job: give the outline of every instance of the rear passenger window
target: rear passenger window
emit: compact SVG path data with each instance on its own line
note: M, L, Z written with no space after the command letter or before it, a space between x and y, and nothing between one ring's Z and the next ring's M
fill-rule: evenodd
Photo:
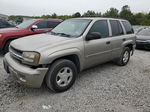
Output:
M55 28L60 22L48 21L48 28Z
M111 27L112 31L112 36L118 36L123 34L123 30L121 25L119 21L115 20L110 20Z
M108 37L109 36L109 32L107 20L98 20L100 21L96 21L90 30L89 33L94 32L99 32L103 38Z
M128 21L122 21L123 24L127 34L131 34L134 33L133 29L131 25Z

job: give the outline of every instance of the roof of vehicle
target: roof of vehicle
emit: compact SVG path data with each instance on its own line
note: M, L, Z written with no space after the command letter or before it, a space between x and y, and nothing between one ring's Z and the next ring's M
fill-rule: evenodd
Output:
M64 20L60 19L53 19L49 18L51 19L33 19L25 20L26 21L31 21L32 20L33 22L46 21L51 21L62 22Z
M60 19L57 19L49 18L47 19L32 19L30 20L40 21L44 20L53 21L60 21L60 22L64 20Z
M75 19L88 19L97 20L104 19L115 20L119 20L126 21L128 20L115 18L110 18L98 17L82 17L80 18L72 18Z

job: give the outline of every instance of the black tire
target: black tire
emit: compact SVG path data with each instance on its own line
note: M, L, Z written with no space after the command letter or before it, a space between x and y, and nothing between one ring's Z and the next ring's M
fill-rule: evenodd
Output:
M46 80L46 84L48 88L55 92L63 92L69 89L74 83L76 79L77 73L77 68L73 62L69 60L63 59L61 59L56 61L50 66L45 79ZM67 84L69 85L63 86L63 87L58 84L57 82L57 78L59 77L58 75L61 70L62 69L66 67L73 71L70 72L73 74L73 75L69 83ZM68 78L67 79L68 81Z
M8 51L9 53L9 47L11 40L10 40L8 41L7 41L4 47L3 52L5 55Z
M125 47L123 50L119 59L117 59L116 63L118 64L116 65L123 66L127 65L130 59L130 48L129 47ZM127 58L125 62L124 60L124 57L125 53L128 53L128 60Z

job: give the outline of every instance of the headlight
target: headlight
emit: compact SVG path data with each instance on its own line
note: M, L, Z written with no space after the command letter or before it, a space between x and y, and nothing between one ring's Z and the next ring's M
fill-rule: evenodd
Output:
M38 65L39 64L40 54L36 52L23 52L22 55L23 59L22 62L26 64L34 65Z
M0 38L4 35L0 34Z

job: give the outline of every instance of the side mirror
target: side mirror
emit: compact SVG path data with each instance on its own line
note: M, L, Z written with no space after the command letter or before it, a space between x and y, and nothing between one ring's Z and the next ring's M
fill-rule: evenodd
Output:
M38 27L37 25L33 25L31 28L32 31L39 28Z
M98 39L102 38L100 33L98 32L93 32L89 33L86 37L86 39L87 41L92 40Z

